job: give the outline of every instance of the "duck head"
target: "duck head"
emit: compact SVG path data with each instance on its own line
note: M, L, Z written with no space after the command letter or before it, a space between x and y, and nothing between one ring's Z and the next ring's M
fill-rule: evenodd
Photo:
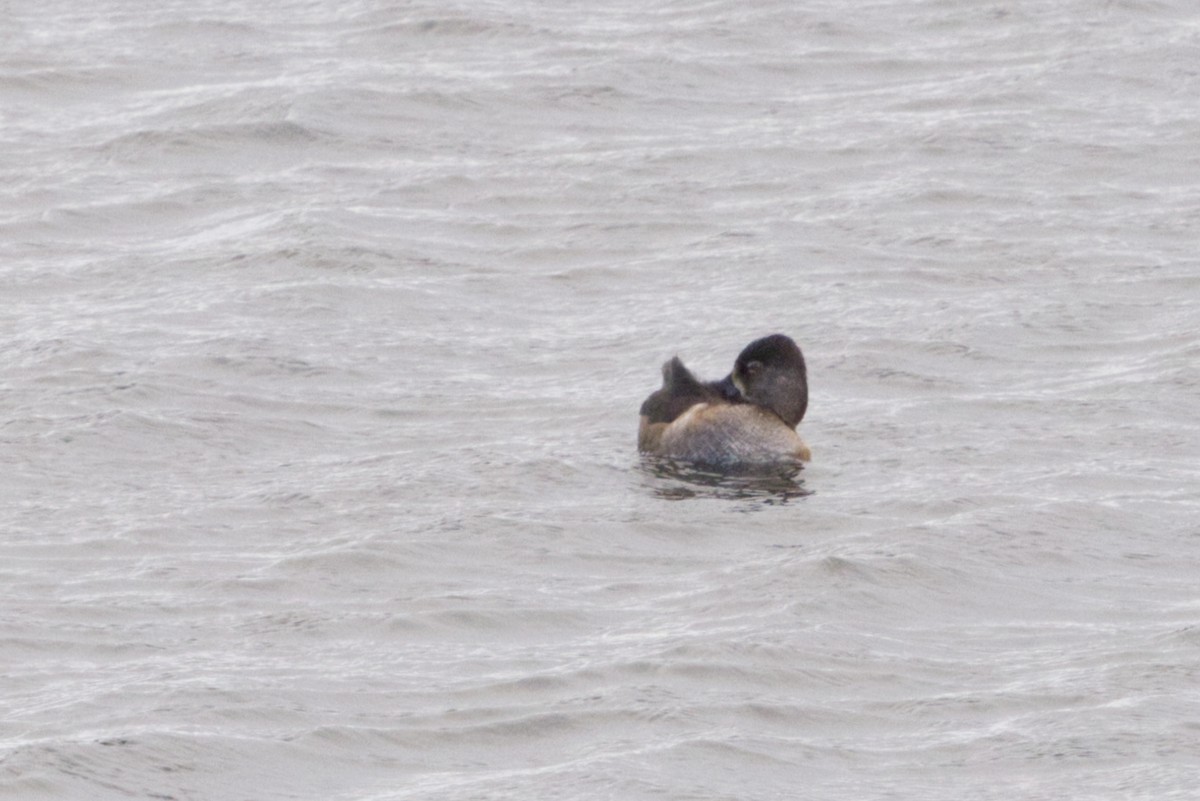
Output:
M808 393L805 362L801 350L791 338L782 334L776 334L753 341L737 357L734 368L729 378L746 401L768 408L780 417L788 426L795 428L805 415L808 402Z

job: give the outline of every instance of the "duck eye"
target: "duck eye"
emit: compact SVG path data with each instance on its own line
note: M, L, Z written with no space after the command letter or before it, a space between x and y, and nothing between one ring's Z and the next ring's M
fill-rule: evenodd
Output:
M746 363L746 372L751 375L756 375L761 372L763 366L762 362L755 360Z

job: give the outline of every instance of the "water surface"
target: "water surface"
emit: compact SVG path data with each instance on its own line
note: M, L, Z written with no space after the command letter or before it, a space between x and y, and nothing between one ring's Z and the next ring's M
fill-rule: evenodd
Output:
M0 44L0 275L4 416L0 433L0 795L13 798L326 799L1156 799L1193 797L1200 780L1200 512L1198 192L1200 169L1200 14L1184 1L970 5L937 0L789 3L378 3L52 3L8 9ZM779 330L794 336L807 353L813 402L800 430L815 452L810 467L773 485L661 471L635 455L636 409L675 353L707 379L722 376L748 340Z

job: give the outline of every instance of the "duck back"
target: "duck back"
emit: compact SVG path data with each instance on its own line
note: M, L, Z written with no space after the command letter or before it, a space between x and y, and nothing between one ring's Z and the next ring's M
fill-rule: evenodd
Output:
M701 464L724 466L739 464L810 461L812 452L794 430L784 424L773 412L751 404L719 404L701 403L692 406L662 432L657 451L662 455Z

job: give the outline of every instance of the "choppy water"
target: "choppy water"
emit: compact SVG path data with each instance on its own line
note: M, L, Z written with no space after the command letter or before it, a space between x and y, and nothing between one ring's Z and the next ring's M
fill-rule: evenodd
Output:
M1200 784L1200 272L1200 10L1189 0L966 3L930 0L607 3L76 2L8 3L0 27L0 598L0 797L28 799L1196 799ZM816 458L798 480L767 484L690 480L642 466L634 452L637 407L675 352L707 378L722 375L749 339L778 330L794 335L808 355L813 404L801 429Z

